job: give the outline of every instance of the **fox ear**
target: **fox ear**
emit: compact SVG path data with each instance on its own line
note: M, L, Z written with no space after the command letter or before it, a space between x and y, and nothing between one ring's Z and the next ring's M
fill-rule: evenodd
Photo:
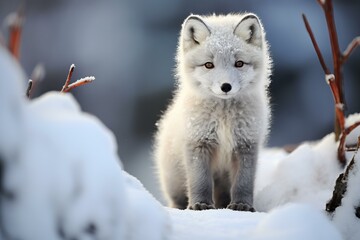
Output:
M234 30L234 34L249 43L259 47L262 47L262 28L260 24L260 22L257 16L253 14L248 14L241 20L235 28Z
M184 45L184 50L188 50L197 45L200 45L210 34L211 33L209 28L208 27L201 18L200 16L195 15L191 15L184 21L182 29L182 40Z

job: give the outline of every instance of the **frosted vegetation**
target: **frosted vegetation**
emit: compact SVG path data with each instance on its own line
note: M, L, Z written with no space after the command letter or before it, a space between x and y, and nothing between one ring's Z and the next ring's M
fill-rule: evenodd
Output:
M51 92L31 101L25 100L26 78L18 64L5 49L0 48L0 159L2 174L0 224L0 239L54 240L59 239L132 239L136 240L181 239L312 239L360 239L360 223L355 214L355 208L360 203L360 176L358 163L360 156L356 155L355 164L349 175L348 188L342 203L331 216L324 212L326 202L331 198L336 177L343 171L343 167L338 163L336 154L337 144L332 133L315 143L304 143L289 155L280 149L264 149L260 157L256 181L255 200L256 213L231 211L226 209L202 211L197 211L170 209L163 206L145 189L139 181L122 170L121 162L117 154L116 143L113 134L95 117L83 112L71 94ZM348 143L355 143L360 132L357 128L348 139ZM348 118L347 125L360 119L360 115L353 115Z

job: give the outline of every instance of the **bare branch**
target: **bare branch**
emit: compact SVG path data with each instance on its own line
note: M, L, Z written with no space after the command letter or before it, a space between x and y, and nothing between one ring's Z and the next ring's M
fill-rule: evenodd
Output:
M26 95L29 100L30 98L31 92L33 84L33 80L29 79L28 84L27 90L26 91Z
M42 81L45 76L45 69L43 65L43 64L40 63L36 65L33 70L30 78L31 79L35 82L37 82Z
M338 158L340 162L344 165L346 164L345 149L345 141L347 136L355 129L359 126L360 126L360 121L358 122L356 122L350 126L343 130L339 143L338 152Z
M343 89L343 79L342 72L343 56L340 50L338 39L335 22L332 0L320 0L320 5L322 8L324 12L328 30L333 59L333 65L334 69L333 74L334 72L337 87L339 90L340 101L346 106L346 104ZM338 123L339 119L337 119L336 126L334 127L342 130L340 125L339 127Z
M65 92L65 89L67 89L70 83L71 78L74 70L75 69L75 65L73 63L70 67L67 77L67 78L63 87L61 91L61 92Z
M91 82L95 80L95 77L91 76L83 78L82 78L73 83L69 85L64 89L60 92L69 92L73 89L80 86L84 85Z
M22 5L18 10L17 12L12 13L8 15L6 21L8 25L9 29L9 41L8 46L9 50L16 59L20 59L20 43L21 39L22 27L24 20L24 8Z
M343 90L343 83L342 68L343 64L347 59L351 53L360 43L360 39L356 38L350 43L346 50L342 54L340 51L337 33L335 23L333 7L332 0L317 0L318 4L320 5L323 10L325 16L330 42L332 52L333 68L332 72L334 75L333 81L329 81L330 86L334 97L335 103L335 112L336 116L334 125L335 139L339 140L340 135L344 129L344 112L346 109L346 105L345 98ZM305 16L303 14L304 21L307 29L312 40L313 44L318 56L320 62L325 73L327 78L329 77L330 71L325 64L312 32L310 27Z
M310 37L315 50L318 57L320 63L322 67L324 72L326 75L330 75L331 73L326 64L323 57L313 33L309 23L305 15L306 14L302 14L303 20L308 33Z
M331 89L333 96L335 104L335 112L337 121L336 122L339 127L338 130L335 127L335 136L337 140L339 136L344 127L344 111L343 107L344 105L342 101L341 100L341 96L339 87L337 83L336 82L336 77L333 73L332 75L324 60L323 56L315 38L310 25L305 15L306 14L302 14L303 20L306 28L311 40L321 65L325 74L325 78Z
M343 52L342 57L342 62L344 63L349 57L353 51L354 50L360 45L360 36L357 36L357 37L353 39L347 47L345 51Z

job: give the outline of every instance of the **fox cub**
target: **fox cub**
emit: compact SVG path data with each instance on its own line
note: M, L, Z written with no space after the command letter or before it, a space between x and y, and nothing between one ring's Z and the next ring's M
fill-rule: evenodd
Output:
M258 152L266 139L270 117L270 110L267 89L270 82L271 64L264 30L258 17L254 13L204 16L191 15L184 21L179 39L177 54L177 77L178 83L172 102L158 123L158 131L155 138L155 160L163 192L170 207L198 210L218 208L226 208L243 211L254 211L253 200L254 182Z

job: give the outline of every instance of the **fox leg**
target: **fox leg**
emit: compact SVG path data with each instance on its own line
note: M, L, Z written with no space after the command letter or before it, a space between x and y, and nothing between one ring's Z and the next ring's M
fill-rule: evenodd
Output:
M188 208L193 210L197 210L214 209L214 203L212 197L212 193L213 183L211 165L213 153L213 147L207 144L201 144L201 145L189 150L187 158L187 167L188 188L189 196L189 204Z
M188 202L186 178L185 171L183 167L178 164L180 162L172 161L163 161L162 167L160 172L159 172L162 189L163 192L167 201L167 206L180 209L186 209Z
M233 154L233 161L234 167L232 172L231 201L227 208L235 210L244 211L256 211L253 207L253 200L254 184L256 168L256 165L258 150L257 146L255 145L244 144L237 147Z

